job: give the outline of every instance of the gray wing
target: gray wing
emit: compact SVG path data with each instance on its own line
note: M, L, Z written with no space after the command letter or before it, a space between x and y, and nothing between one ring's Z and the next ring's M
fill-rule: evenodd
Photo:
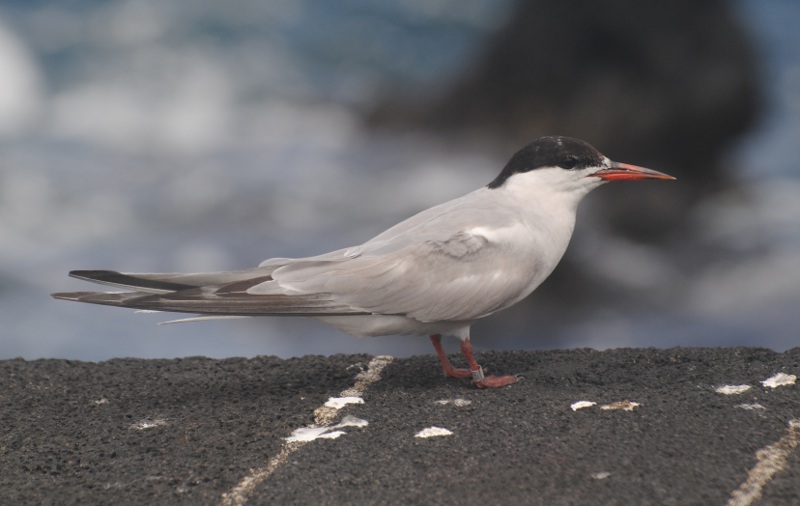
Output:
M272 280L249 289L248 293L328 293L337 302L369 313L405 315L424 322L474 320L509 306L528 294L535 286L537 259L526 242L530 238L513 235L521 227L518 217L505 214L494 208L494 202L469 201L463 205L459 199L424 212L392 228L361 246L342 250L318 257L293 261L272 271Z

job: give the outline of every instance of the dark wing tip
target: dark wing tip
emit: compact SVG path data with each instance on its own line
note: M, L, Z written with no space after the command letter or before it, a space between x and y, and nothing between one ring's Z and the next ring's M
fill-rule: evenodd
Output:
M51 295L54 299L63 300L83 302L95 302L94 299L101 298L109 298L114 295L118 295L119 294L114 294L102 292L97 292L83 291L81 292L64 292L52 293Z
M137 288L146 290L171 291L178 291L195 288L194 285L156 279L150 279L139 275L122 273L112 270L74 270L69 272L69 276L82 280L115 286L130 288Z
M79 301L81 296L87 292L61 292L59 293L52 293L50 294L54 299L61 300Z
M111 277L120 276L119 271L107 270L73 270L69 272L69 276L79 279L90 281L103 281Z

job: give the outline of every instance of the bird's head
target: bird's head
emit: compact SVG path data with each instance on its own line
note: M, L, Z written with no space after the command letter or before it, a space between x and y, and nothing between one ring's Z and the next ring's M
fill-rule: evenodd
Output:
M545 190L573 192L582 195L605 182L620 180L627 180L631 181L649 179L675 180L674 177L651 169L612 161L586 142L575 138L559 136L540 137L523 148L514 155L501 172L487 187L492 189L516 186L527 186Z

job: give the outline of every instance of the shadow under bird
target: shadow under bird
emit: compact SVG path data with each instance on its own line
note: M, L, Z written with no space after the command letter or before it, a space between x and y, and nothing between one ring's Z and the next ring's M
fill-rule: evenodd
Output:
M478 388L496 388L517 382L520 377L486 375L475 360L469 334L470 324L523 300L548 277L562 258L574 229L577 205L588 192L607 182L621 180L676 179L664 173L610 160L584 141L568 137L541 137L517 152L491 183L466 195L418 213L360 245L306 258L272 258L251 269L204 273L123 273L106 270L77 270L69 273L76 278L124 288L125 292L81 292L52 294L58 299L147 310L193 313L200 316L177 321L186 321L243 316L309 316L355 336L429 334L447 377L470 378ZM441 344L442 335L458 337L469 368L460 370L450 364Z

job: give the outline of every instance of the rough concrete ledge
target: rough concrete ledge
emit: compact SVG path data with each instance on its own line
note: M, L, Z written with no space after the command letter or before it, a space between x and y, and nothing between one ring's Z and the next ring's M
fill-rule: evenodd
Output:
M0 496L6 504L491 504L731 504L798 504L800 497L800 390L792 378L800 373L800 347L783 353L751 348L706 349L678 348L481 353L478 360L495 372L525 374L525 381L496 391L474 390L467 381L443 379L434 355L392 360L361 355L283 359L268 357L217 360L202 358L159 360L117 359L100 363L59 360L0 361Z

